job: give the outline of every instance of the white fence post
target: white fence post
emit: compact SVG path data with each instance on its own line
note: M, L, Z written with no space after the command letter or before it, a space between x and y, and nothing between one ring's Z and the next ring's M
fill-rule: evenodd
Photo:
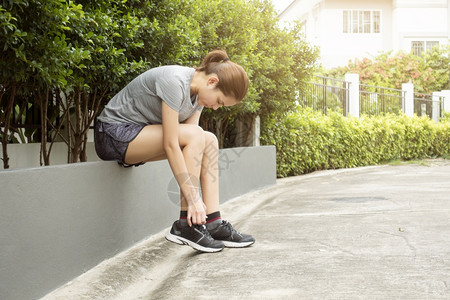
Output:
M256 116L254 124L252 129L252 139L250 147L251 146L260 146L260 118L259 116L260 115Z
M444 94L441 90L441 92L433 92L432 95L432 114L431 119L436 122L439 122L441 113L441 105L440 100L441 96L444 100Z
M405 115L412 117L414 114L414 85L411 83L403 83L402 86L402 91L404 92L404 96L403 111Z
M359 117L360 113L359 96L359 74L350 73L346 73L348 74L345 74L345 81L350 82L349 91L349 99L348 108L349 116Z
M444 112L449 113L450 113L450 90L443 90L442 92L441 90L441 95L443 98L443 108Z

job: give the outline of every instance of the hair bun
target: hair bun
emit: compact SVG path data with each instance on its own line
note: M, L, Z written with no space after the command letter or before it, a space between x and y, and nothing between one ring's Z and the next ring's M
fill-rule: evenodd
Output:
M201 66L202 67L204 67L211 63L219 63L224 62L230 60L227 53L223 50L214 50L210 52L209 52L203 60Z

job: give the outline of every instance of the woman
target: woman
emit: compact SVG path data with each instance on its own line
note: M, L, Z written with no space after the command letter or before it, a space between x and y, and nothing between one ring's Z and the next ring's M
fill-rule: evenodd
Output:
M180 219L175 221L166 239L178 244L187 244L195 249L206 252L217 252L226 247L247 247L255 242L252 236L238 233L228 222L221 219L219 207L218 164L218 141L212 133L204 131L198 124L203 107L211 108L215 110L222 106L231 106L240 102L246 95L248 88L248 78L243 68L231 61L224 50L214 50L207 55L198 69L180 66L164 66L151 69L138 76L110 100L98 118L95 127L95 145L98 156L104 160L116 160L123 166L137 166L143 163L167 158L181 191L181 204ZM201 181L201 194L199 186Z

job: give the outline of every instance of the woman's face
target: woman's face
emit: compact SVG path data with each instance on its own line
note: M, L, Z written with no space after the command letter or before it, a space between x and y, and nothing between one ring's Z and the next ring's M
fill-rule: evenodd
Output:
M232 106L238 103L232 96L225 96L221 90L215 87L218 82L218 78L214 76L210 76L207 80L203 86L199 88L198 95L198 99L197 99L199 106L203 106L215 110L222 106Z

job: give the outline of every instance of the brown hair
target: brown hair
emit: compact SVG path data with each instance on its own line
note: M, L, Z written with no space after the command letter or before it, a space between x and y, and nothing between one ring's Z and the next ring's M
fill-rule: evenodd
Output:
M222 50L214 50L207 54L205 58L204 58L200 67L196 68L197 71L204 71L208 75L213 73L217 75L219 79L217 86L225 96L233 96L238 103L244 98L248 90L249 81L246 73L241 66L231 61L226 52Z

